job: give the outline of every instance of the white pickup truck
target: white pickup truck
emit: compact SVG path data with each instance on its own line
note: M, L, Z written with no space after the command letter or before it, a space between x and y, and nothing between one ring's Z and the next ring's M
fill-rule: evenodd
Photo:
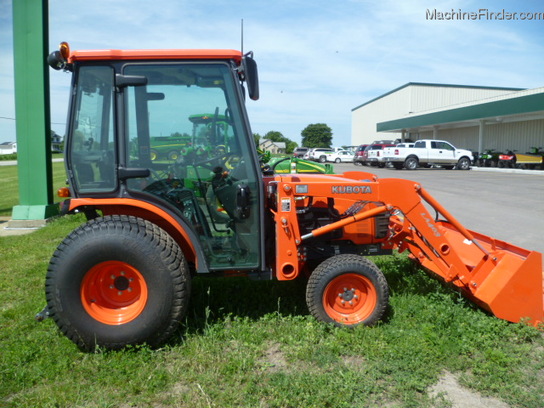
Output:
M462 170L469 170L473 159L472 152L464 149L458 149L448 142L440 140L419 140L414 143L413 147L391 147L385 148L383 154L385 162L391 164L398 169L407 168L405 169L413 170L419 167L425 167L433 165L438 165L442 167L451 169L455 167Z

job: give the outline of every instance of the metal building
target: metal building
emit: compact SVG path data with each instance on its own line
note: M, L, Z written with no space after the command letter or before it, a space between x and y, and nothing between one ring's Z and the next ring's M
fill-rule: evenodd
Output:
M544 147L544 88L529 89L481 87L422 83L409 83L357 107L352 110L352 144L356 145L382 139L409 138L413 140L431 138L447 140L458 147L480 152L486 149L527 151L532 147Z

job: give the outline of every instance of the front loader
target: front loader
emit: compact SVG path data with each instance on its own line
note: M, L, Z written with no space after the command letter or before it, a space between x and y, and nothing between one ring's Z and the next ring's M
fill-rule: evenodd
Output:
M373 256L408 251L411 258L499 318L538 326L544 319L542 255L465 229L416 182L394 179L380 179L365 171L333 174L276 173L260 163L245 108L245 98L258 99L257 67L252 55L230 50L113 50L71 51L65 42L47 59L52 68L72 72L72 86L65 146L65 161L69 187L59 192L68 199L61 203L61 213L84 213L88 220L65 238L52 256L46 278L46 307L40 317L51 316L63 333L85 351L100 347L116 349L135 344L158 346L166 341L186 315L193 275L237 276L241 274L258 279L307 279L306 301L311 314L319 320L341 326L372 325L386 314L389 292L385 276L369 258ZM207 112L206 131L198 134L202 149L181 149L177 155L159 158L152 150L152 140L191 136L194 112Z

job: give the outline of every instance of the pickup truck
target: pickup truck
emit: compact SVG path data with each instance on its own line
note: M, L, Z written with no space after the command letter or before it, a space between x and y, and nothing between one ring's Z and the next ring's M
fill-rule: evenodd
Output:
M458 149L446 141L438 140L419 140L415 142L413 147L393 147L385 148L383 154L385 162L390 164L397 169L406 169L413 170L421 166L426 167L433 165L438 165L445 168L467 170L469 169L473 160L472 152L462 149Z

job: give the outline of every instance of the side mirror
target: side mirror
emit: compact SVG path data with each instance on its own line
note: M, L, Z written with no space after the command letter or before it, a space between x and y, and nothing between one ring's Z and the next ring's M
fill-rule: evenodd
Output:
M257 65L253 57L253 52L248 52L250 53L245 54L242 60L242 67L247 85L248 92L249 96L252 100L259 100L259 86Z
M47 62L49 66L56 70L59 70L64 69L65 65L66 67L66 62L59 51L58 50L49 54L47 58Z

